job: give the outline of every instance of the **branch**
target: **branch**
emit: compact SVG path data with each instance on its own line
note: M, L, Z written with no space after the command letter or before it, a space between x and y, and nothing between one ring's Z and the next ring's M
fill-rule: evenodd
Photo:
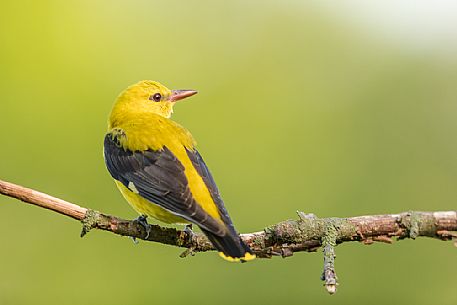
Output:
M288 220L269 226L258 232L241 234L242 238L251 248L259 258L270 258L274 256L287 257L302 251L313 252L322 246L324 253L324 269L322 279L326 288L329 293L336 293L337 279L334 268L335 246L340 243L352 241L359 241L365 244L371 244L376 241L380 242L391 243L394 236L399 240L407 238L428 237L444 240L450 240L457 237L457 211L429 212L417 212L411 211L398 214L374 215L345 218L318 218L311 214L298 213L299 220ZM94 228L112 232L119 235L181 247L188 249L180 256L186 256L193 253L215 250L204 234L198 233L191 234L184 230L162 227L158 225L151 225L151 230L147 233L144 226L137 221L126 220L118 217L104 214L94 210L88 209L31 189L0 180L0 193L40 207L45 208L81 221L83 225L81 237Z

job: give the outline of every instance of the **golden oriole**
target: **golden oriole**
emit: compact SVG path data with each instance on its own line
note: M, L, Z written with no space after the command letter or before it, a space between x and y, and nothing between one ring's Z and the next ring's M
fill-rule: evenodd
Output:
M138 213L155 218L166 223L193 223L199 226L222 256L229 261L247 261L255 258L253 252L240 238L229 216L214 180L196 147L196 143L189 131L170 119L174 105L177 101L198 93L193 90L170 90L158 82L152 81L142 81L129 87L119 95L110 114L107 133L104 142L104 157L107 168L123 196Z

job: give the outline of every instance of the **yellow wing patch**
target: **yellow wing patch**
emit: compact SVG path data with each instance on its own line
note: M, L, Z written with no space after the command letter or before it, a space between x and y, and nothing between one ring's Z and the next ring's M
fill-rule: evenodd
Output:
M189 188L195 200L203 209L207 213L213 218L222 222L218 207L216 205L213 200L209 190L202 178L194 167L184 147L182 145L177 147L168 147L174 155L178 158L185 168L185 174L188 181Z

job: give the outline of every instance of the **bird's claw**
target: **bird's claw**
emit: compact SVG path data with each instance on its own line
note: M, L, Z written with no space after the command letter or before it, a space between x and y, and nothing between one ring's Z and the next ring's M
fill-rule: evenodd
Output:
M145 230L146 234L147 235L143 238L147 240L149 238L152 226L147 222L147 216L145 215L141 215L132 221L139 223L137 224L141 225ZM137 243L135 237L133 237L134 243Z
M185 251L180 254L180 258L184 258L190 255L190 256L194 256L195 254L194 250L196 249L192 247L191 248L187 248Z
M139 243L136 238L136 237L129 236L129 237L133 242L135 245Z
M184 240L184 244L185 244L189 245L187 249L182 253L180 255L181 259L182 258L189 256L189 255L194 256L195 254L194 249L195 251L195 247L192 244L193 238L195 235L195 234L192 230L192 224L186 224L182 232L186 233L185 234L185 238L188 240Z
M185 232L188 238L188 242L191 243L192 243L193 236L195 235L192 229L192 224L186 224L183 231Z

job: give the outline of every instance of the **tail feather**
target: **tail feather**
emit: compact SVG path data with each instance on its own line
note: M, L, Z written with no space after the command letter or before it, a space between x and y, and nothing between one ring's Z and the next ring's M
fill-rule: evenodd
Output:
M227 232L227 234L222 236L216 235L206 230L202 230L214 246L220 253L221 257L229 261L238 262L238 261L245 262L254 259L255 255L252 251L241 239L238 235L232 235Z

